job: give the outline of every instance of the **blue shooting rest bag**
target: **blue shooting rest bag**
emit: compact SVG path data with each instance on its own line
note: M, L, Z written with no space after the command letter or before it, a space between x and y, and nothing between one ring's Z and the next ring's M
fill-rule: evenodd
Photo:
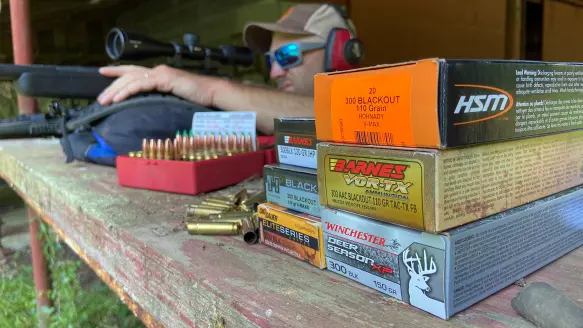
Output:
M117 156L127 154L132 151L141 150L143 139L159 139L174 138L177 131L191 130L193 117L196 112L212 110L172 96L152 95L137 96L116 104L105 106L95 103L82 110L78 116L63 123L75 127L73 132L69 132L63 127L64 132L60 142L66 155L68 163L75 160L109 166L115 166Z

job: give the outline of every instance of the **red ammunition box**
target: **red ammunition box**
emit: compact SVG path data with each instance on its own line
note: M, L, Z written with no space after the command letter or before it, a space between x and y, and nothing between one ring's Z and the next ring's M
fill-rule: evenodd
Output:
M194 195L224 188L238 183L253 176L262 177L264 164L274 164L276 160L273 137L259 137L259 147L257 151L237 154L231 156L208 160L198 161L187 161L156 159L132 158L125 156L118 156L116 161L118 182L121 186L135 188L152 190L173 193Z

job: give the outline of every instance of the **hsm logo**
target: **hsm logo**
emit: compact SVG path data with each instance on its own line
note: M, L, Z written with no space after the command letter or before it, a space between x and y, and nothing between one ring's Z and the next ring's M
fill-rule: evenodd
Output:
M462 95L459 99L456 107L454 111L455 115L474 113L486 113L478 118L468 121L454 123L454 125L461 125L474 123L489 120L502 115L509 111L512 107L514 101L512 96L507 92L501 89L489 86L465 84L455 84L456 87L472 88L477 89L482 89L480 93L473 94L468 96ZM484 89L495 91L498 93L483 93Z
M409 303L414 306L441 317L445 317L445 307L444 303L426 296L426 293L432 291L428 283L431 278L427 276L437 272L436 264L431 256L429 266L428 268L426 249L423 250L423 264L417 253L415 253L415 257L409 257L409 247L403 253L403 261L407 269L410 276L408 291L409 295ZM417 264L417 269L415 269L415 264Z

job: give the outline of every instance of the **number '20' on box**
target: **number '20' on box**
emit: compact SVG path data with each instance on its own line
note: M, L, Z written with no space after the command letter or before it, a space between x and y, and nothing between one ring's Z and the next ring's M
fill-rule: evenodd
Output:
M338 72L320 73L315 76L314 100L317 140L344 143L430 148L445 148L529 137L583 128L583 64L494 60L461 60L428 59L418 61L378 66Z
M322 208L322 216L326 261L328 269L441 318L446 319L546 265L583 244L583 185L481 220L441 234L426 233L361 217L345 212Z

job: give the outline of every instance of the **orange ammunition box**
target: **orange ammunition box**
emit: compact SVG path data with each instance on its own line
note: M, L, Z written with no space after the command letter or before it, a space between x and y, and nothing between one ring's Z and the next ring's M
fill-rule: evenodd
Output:
M583 64L493 60L467 60L427 59L418 61L319 74L315 75L315 101L316 136L319 141L344 143L406 147L434 148L438 149L537 136L583 128Z
M258 217L260 229L260 242L270 247L322 269L326 268L325 255L323 244L323 232L320 218L299 212L271 203L263 203L258 206Z
M551 195L558 192L583 184L583 130L484 145L444 150L365 146L327 143L318 143L318 187L322 206L351 212L374 219L429 232L441 232Z

